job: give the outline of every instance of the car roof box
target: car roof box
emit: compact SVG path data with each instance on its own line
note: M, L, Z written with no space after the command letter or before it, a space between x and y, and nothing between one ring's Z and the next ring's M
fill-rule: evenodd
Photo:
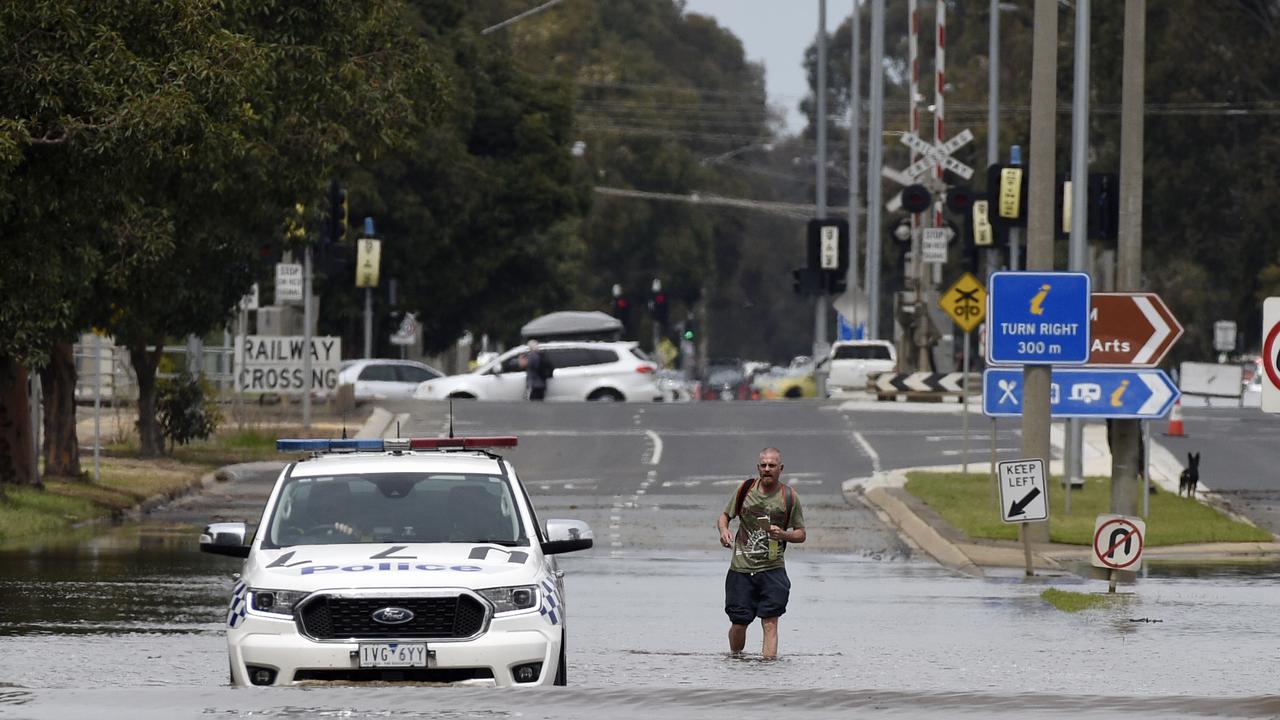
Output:
M612 341L620 339L624 326L618 319L600 311L558 311L539 317L525 324L521 329L521 335L526 340L591 340Z

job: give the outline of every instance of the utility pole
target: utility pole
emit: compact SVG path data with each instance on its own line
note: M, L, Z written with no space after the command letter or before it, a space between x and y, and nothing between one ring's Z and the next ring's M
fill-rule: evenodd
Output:
M312 248L309 240L305 247L304 256L304 286L303 290L304 314L303 371L304 376L302 406L303 415L302 422L304 428L310 428L311 424L312 365L311 356L313 304L312 299Z
M999 114L1000 92L999 74L1000 58L1000 31L999 8L1000 0L990 0L989 7L988 78L988 121L987 144L987 167L997 164L999 156ZM983 277L984 283L995 268L995 250L989 247L984 253L985 266ZM995 190L988 188L988 197L989 207L995 207Z
M1145 33L1145 0L1126 0L1123 47L1119 196L1120 203L1116 287L1117 291L1136 291L1141 289L1143 148L1144 136L1143 124ZM1139 463L1138 458L1141 439L1141 420L1111 420L1110 446L1112 457L1111 482L1111 512L1134 516L1137 512Z
M1090 40L1090 0L1076 0L1072 137L1070 237L1068 270L1087 272L1086 256L1087 252L1088 217L1087 196L1088 187ZM1082 480L1082 439L1083 423L1078 417L1067 420L1067 430L1064 474L1065 508L1070 513L1070 499L1073 486Z
M880 174L883 163L883 115L884 93L883 87L884 71L883 67L885 14L884 0L871 0L870 45L869 63L870 67L867 190L867 221L866 228L867 248L865 282L868 299L868 338L879 339L880 297L880 261L882 241L881 220L882 189Z
M1030 142L1028 195L1027 270L1053 270L1055 157L1057 43L1058 29L1056 0L1036 0L1034 13ZM1024 365L1024 392L1022 449L1024 458L1042 458L1047 468L1050 460L1050 399L1051 365ZM1049 540L1048 522L1022 523L1025 541L1045 543Z
M365 287L364 308L363 358L367 359L372 358L372 334L373 318L372 287ZM366 238L373 238L375 234L373 217L365 217L364 222L364 233Z
M848 209L850 245L850 254L846 279L847 293L853 298L854 316L848 319L856 335L864 308L860 298L858 274L859 240L858 222L861 190L859 172L859 160L861 133L861 79L860 0L853 0L850 25L851 43L849 161L849 198Z
M827 213L826 160L827 121L826 116L826 67L827 59L826 36L826 0L819 0L817 47L816 109L815 113L817 148L816 175L816 195L815 199L817 219L825 219ZM821 292L815 296L815 329L812 356L815 362L815 379L818 397L825 397L825 372L817 370L817 364L826 350L827 340L827 317L826 308L830 299L824 283Z

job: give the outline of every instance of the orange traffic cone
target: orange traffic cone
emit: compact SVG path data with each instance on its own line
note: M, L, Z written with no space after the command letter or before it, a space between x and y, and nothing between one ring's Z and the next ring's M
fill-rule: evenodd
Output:
M1165 435L1173 437L1185 437L1179 398L1170 411L1168 429Z

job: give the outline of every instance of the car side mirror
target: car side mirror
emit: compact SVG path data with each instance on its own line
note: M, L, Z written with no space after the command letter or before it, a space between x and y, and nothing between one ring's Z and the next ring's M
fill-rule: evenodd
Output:
M246 541L248 534L247 524L243 522L221 522L208 524L199 537L199 548L203 552L241 558L248 558L250 547Z
M587 523L581 521L569 519L551 519L546 522L547 540L540 545L544 554L556 554L592 548L594 535Z

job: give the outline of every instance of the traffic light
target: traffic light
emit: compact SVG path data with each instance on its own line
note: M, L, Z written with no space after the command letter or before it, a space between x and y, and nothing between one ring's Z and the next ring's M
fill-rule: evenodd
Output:
M926 186L919 184L914 184L906 187L901 191L901 198L903 208L912 213L918 213L926 211L932 204L932 197Z
M697 334L697 322L693 317L689 317L685 323L685 328L682 334L682 340L690 342L695 341Z
M962 216L966 215L969 211L975 198L973 193L967 186L956 186L947 190L945 197L945 204L948 211Z
M797 294L806 295L817 295L822 294L825 281L822 271L809 268L793 269L793 289Z
M669 314L668 299L664 292L660 291L654 294L652 311L654 321L664 325L668 324Z
M329 203L330 207L329 218L329 241L334 242L340 242L344 239L348 229L348 214L347 191L339 186L336 180L329 184Z
M630 312L630 305L628 299L624 296L615 296L613 300L613 316L620 321L621 321L625 327L628 323Z

